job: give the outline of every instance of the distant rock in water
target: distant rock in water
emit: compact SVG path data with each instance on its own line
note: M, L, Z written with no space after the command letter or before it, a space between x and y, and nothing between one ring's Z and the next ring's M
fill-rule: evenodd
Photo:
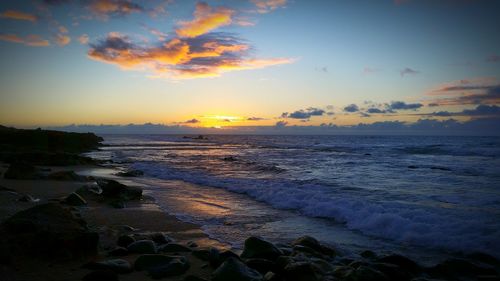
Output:
M97 233L92 232L88 229L85 221L73 214L70 208L57 203L45 203L17 213L2 223L0 227L0 232L3 238L1 242L9 249L10 253L25 254L30 256L76 258L77 257L96 254L99 237Z

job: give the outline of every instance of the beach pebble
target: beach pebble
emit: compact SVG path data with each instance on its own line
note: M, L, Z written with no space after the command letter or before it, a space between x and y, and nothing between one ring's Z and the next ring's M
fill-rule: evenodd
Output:
M157 252L157 248L155 243L151 240L139 240L130 244L127 248L129 252L143 254L154 254Z
M239 260L235 258L228 258L223 264L214 271L211 280L214 281L236 281L234 280L243 281L260 281L264 280L262 275L257 271L248 267L243 263Z
M84 267L89 269L96 270L110 270L114 272L122 274L123 273L129 273L133 271L132 267L128 261L121 259L112 259L110 260L103 261L97 262L92 262L85 265Z
M276 260L280 255L283 255L282 251L273 244L261 238L253 236L246 239L244 245L244 249L240 257L244 259L256 258L260 258L272 260Z
M119 280L118 276L114 271L108 270L98 270L91 272L86 275L81 279L84 281L117 281Z
M131 244L136 241L131 235L122 235L118 237L117 241L117 245L121 247L127 247Z
M64 203L65 203L72 206L82 206L87 204L86 200L76 193L73 192L64 199Z
M157 249L161 252L168 252L166 253L173 252L191 252L192 250L190 248L180 244L174 243L170 243L161 246Z
M158 254L146 254L140 256L135 260L134 265L134 269L138 271L144 270L148 270L152 268L161 266L165 265L169 263L173 260L177 258L181 258L181 256L173 256Z
M155 279L168 277L175 276L182 274L189 269L190 265L187 259L182 256L180 256L173 259L167 263L159 266L148 269L148 273L151 277Z

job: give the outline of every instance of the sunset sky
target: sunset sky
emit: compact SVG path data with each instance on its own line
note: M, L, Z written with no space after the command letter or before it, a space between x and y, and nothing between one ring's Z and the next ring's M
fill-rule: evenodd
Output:
M163 125L224 128L231 126L311 126L367 124L384 121L416 122L425 119L468 121L472 120L500 118L500 0L386 0L346 1L264 0L218 1L159 0L155 1L119 0L22 0L0 2L0 124L19 127L60 126L71 124L140 124L149 122Z

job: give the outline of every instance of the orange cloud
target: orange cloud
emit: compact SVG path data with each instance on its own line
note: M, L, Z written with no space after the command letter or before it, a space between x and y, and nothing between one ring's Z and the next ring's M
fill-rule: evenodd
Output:
M61 47L66 45L70 43L71 42L71 38L69 36L62 34L57 34L55 38L56 43Z
M168 41L162 41L154 46L145 46L134 43L127 36L117 33L110 33L105 39L92 46L87 55L92 59L116 65L123 69L134 69L145 70L153 73L153 77L165 77L175 79L182 79L212 77L216 77L226 72L262 68L282 64L292 63L294 59L284 58L258 59L249 56L250 46L241 42L240 38L224 33L214 33L206 34L193 38L174 38Z
M92 0L87 6L88 9L94 13L105 18L109 15L127 15L136 12L140 12L144 10L144 8L138 4L132 2L127 0Z
M11 34L0 34L0 40L5 41L16 43L18 43L30 46L36 46L41 47L48 46L50 45L49 41L42 38L38 35L29 35L23 38L18 36L19 35Z
M37 17L34 15L27 13L22 12L20 11L12 10L8 10L0 14L0 18L5 18L17 20L21 20L35 22L37 21Z
M86 34L82 34L79 38L78 36L78 41L82 44L84 45L88 43L89 41L89 36Z
M282 7L286 5L287 0L252 0L252 2L256 5L257 9L257 12L262 13L267 13L276 9L280 7Z
M211 8L208 4L203 2L198 2L196 6L194 14L194 20L185 22L180 22L180 27L176 31L177 35L184 37L196 37L206 33L219 27L231 24L234 11L228 8L223 7Z

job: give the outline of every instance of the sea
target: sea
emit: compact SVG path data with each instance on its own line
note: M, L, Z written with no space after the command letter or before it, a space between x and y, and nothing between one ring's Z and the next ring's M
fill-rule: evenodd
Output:
M104 135L104 147L88 154L95 159L110 160L109 165L123 170L134 169L144 171L144 176L133 179L144 186L162 209L184 221L196 223L211 237L239 249L249 235L257 235L275 242L288 242L302 235L310 235L325 243L333 245L346 254L354 255L368 249L377 252L396 252L421 260L432 261L447 256L475 252L483 252L499 257L500 249L500 137L390 136L278 136L210 135L204 137L175 135Z

